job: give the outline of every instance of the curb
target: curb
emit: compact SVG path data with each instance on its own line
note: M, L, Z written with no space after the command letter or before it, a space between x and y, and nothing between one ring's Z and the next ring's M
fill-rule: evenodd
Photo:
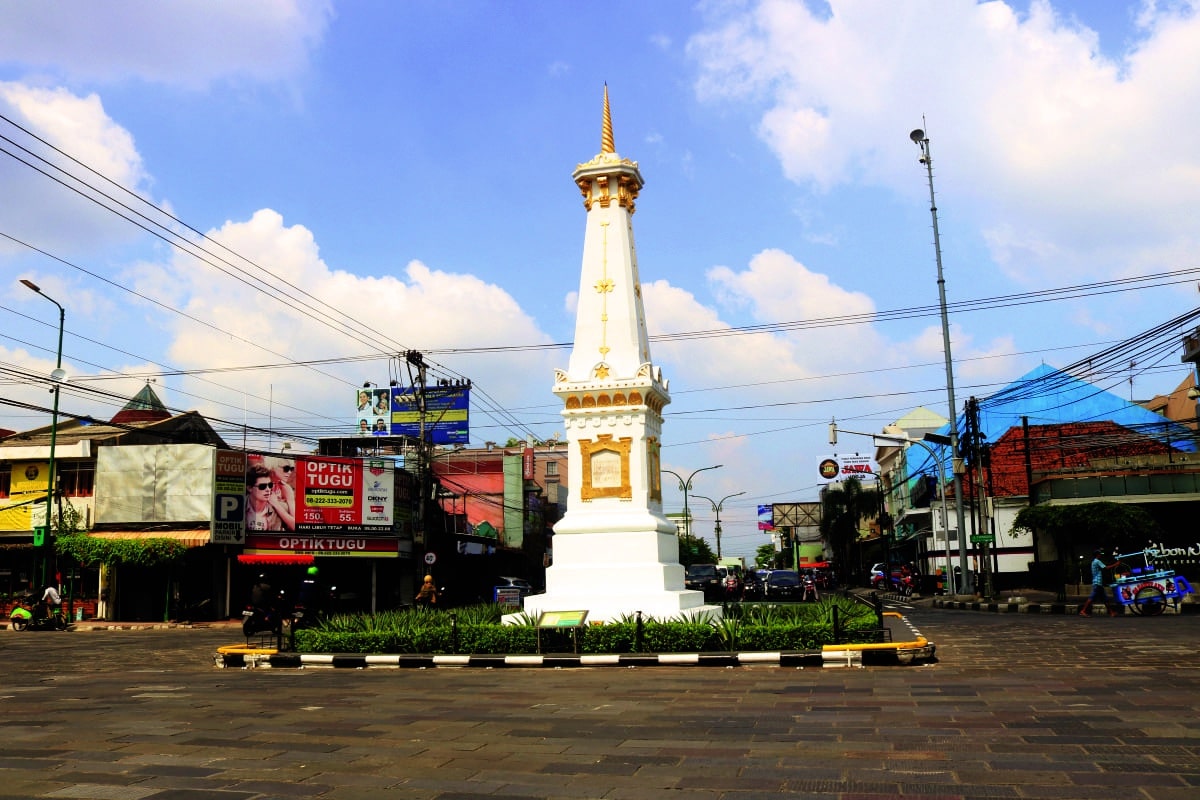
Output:
M933 607L952 610L966 610L996 613L1060 614L1076 614L1080 608L1080 604L1066 603L1002 603L979 601L959 601L933 600Z
M312 654L280 653L273 649L238 644L221 647L214 655L214 665L219 668L328 669L543 668L563 669L591 667L721 667L768 666L800 669L904 665L920 664L933 660L936 646L924 638L910 622L897 613L887 612L887 616L906 626L914 638L906 642L845 645L827 645L819 651L780 651L626 654L466 655L430 654Z
M242 669L268 668L275 669L354 669L539 668L561 669L607 667L726 667L765 666L795 669L909 665L933 658L934 645L909 648L901 646L872 650L848 649L836 646L833 650L731 653L575 655L569 654L532 655L444 655L410 654L400 655L310 654L252 652L218 652L214 657L215 667Z

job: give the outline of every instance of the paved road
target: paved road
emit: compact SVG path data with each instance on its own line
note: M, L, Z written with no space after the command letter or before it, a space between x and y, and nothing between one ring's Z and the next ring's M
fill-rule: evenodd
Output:
M755 798L1012 798L1183 800L1200 796L1200 676L1195 648L1200 639L1200 617L1093 619L913 609L910 618L938 647L939 663L930 666L800 670L771 667L535 670L216 670L210 656L217 645L238 641L230 629L20 633L0 630L0 653L7 672L0 693L0 797L259 800L266 798L429 798L439 800L567 798L751 800Z

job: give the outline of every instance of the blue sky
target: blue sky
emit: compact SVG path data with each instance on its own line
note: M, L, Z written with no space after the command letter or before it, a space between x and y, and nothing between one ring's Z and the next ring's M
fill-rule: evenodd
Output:
M45 407L46 389L27 378L53 368L55 309L16 282L27 277L67 307L64 410L108 417L116 408L90 389L131 397L150 375L167 405L279 430L278 442L352 429L352 387L389 380L389 354L420 348L441 375L474 381L473 442L561 431L551 384L572 334L585 213L570 173L598 152L603 84L609 84L617 152L638 162L646 182L633 218L651 335L770 326L756 332L653 341L652 354L671 382L673 401L666 411L664 466L681 473L721 463L697 478L695 492L715 498L745 490L722 510L724 550L749 555L766 539L754 528L757 504L814 499L829 417L857 430L876 430L920 404L947 413L939 320L925 312L884 320L870 315L937 304L927 179L908 131L924 126L931 140L948 299L951 303L1166 273L1124 292L950 314L958 396L985 395L1043 362L1061 367L1194 307L1198 255L1200 24L1195 2L800 2L302 2L119 2L0 3L0 185L0 366L0 397ZM162 210L225 246L201 262L20 163L28 150L81 176L85 172L11 122L150 202L140 213L179 230ZM1106 387L1139 398L1171 390L1188 374L1171 352L1109 377ZM0 427L20 429L46 423L46 413L2 405ZM867 322L811 325L812 321L864 314ZM682 505L668 485L667 512Z

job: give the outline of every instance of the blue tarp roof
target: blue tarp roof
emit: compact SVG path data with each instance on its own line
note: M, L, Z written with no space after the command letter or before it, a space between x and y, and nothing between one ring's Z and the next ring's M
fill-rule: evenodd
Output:
M1040 365L1006 387L979 401L979 424L986 441L994 443L1011 428L1022 426L1022 417L1028 417L1029 425L1051 425L1078 422L1110 421L1154 437L1180 450L1193 452L1196 448L1192 432L1183 426L1115 394L1047 365ZM936 475L936 463L922 450L924 457L910 473L910 478L924 471ZM959 415L956 428L961 439L965 430L965 416ZM948 447L935 445L939 458L946 459ZM946 436L949 432L948 424L937 432Z

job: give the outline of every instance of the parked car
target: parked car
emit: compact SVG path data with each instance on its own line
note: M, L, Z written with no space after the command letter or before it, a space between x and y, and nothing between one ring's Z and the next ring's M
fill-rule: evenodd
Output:
M685 589L703 591L706 600L716 600L721 599L723 591L721 577L715 564L694 564L685 569Z
M528 580L518 577L502 576L496 579L495 588L516 588L520 590L522 598L536 592L532 584Z
M801 589L801 582L799 574L794 570L772 570L767 577L764 589L764 598L769 600L782 599L796 599L800 597Z

